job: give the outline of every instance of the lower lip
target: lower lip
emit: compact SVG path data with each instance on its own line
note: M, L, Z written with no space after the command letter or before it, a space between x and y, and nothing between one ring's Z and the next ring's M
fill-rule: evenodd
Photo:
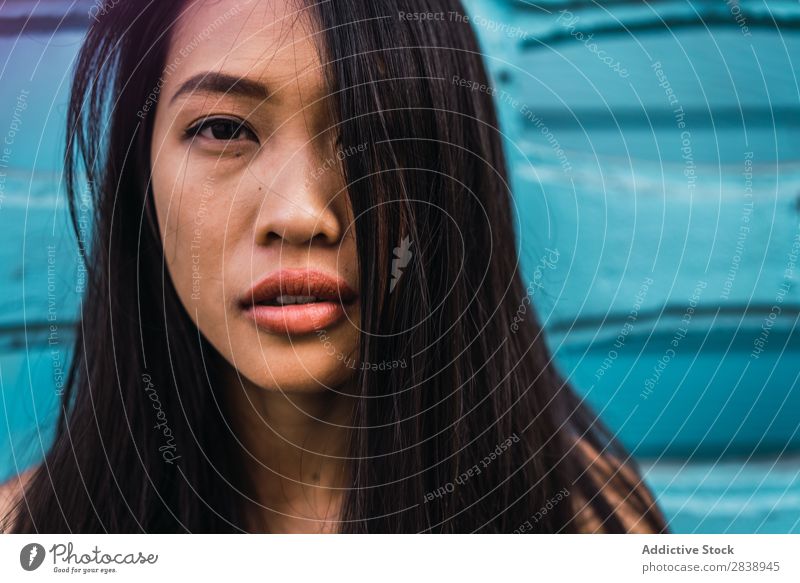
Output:
M245 311L255 322L257 326L274 333L296 335L309 333L331 327L344 318L346 314L343 306L338 302L317 302L306 304L296 304L284 306L255 305Z

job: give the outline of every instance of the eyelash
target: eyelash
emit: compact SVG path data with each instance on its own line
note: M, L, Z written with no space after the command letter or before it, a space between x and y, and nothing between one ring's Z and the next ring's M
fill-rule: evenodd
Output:
M204 119L190 127L185 132L185 136L190 139L194 139L200 137L220 142L230 142L239 141L243 134L249 134L249 139L257 143L258 139L254 131L248 127L246 123L235 119L220 117L210 117ZM234 137L228 138L219 138L200 135L205 130L209 129L222 124L226 125L226 129L232 128L230 134Z

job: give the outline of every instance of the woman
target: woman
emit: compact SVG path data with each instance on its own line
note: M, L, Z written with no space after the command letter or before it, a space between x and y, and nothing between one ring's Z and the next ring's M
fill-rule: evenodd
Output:
M516 255L511 201L495 111L489 92L472 92L453 78L489 85L476 41L457 0L297 2L278 0L152 2L125 0L99 11L80 55L71 96L66 174L76 223L84 173L91 191L95 221L86 264L91 285L83 305L74 363L54 445L41 466L6 492L16 503L7 516L7 529L23 532L663 532L667 526L626 454L558 375L533 314L521 326L514 319L526 294Z

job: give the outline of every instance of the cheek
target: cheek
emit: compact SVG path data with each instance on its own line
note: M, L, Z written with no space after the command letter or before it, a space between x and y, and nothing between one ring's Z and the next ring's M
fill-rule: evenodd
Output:
M212 299L216 294L208 288L214 282L221 281L220 272L223 253L225 210L217 208L220 202L217 197L214 178L201 172L191 172L182 166L165 161L154 166L152 179L153 197L163 244L165 262L175 288L181 301L194 319L196 308L203 308L203 313L213 314L213 310L206 310L206 306L219 305Z
M181 189L181 185L185 185L187 178L185 169L179 161L161 153L158 160L153 166L151 171L152 195L162 241L165 251L165 258L168 265L173 255L172 251L181 243L179 226L185 219L179 215L188 211L182 203L186 198L186 193Z

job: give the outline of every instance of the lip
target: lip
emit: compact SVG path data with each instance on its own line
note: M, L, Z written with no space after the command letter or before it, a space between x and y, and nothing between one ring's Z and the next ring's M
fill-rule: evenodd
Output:
M336 324L346 316L346 306L353 303L357 295L342 278L314 270L303 270L285 269L272 273L261 280L242 296L240 306L246 315L255 321L257 326L273 333L294 335L305 334L328 328ZM281 295L313 296L321 300L313 303L278 306L266 304Z

